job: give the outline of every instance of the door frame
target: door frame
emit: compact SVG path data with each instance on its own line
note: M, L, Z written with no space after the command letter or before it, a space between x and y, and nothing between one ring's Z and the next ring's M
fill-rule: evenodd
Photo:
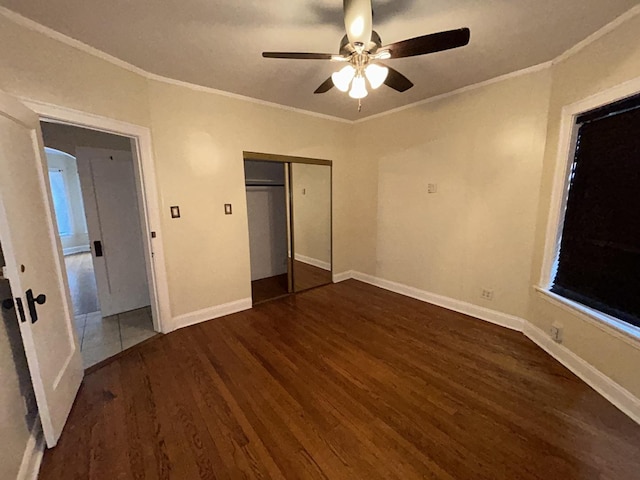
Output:
M133 140L132 148L136 187L138 191L140 214L146 267L150 293L154 328L157 332L169 333L171 325L171 315L165 258L164 254L160 207L151 134L149 128L94 114L24 98L19 98L26 106L36 112L42 121L85 128L127 137ZM60 265L64 267L64 258L61 248L58 252ZM151 237L151 232L155 232L155 238ZM50 189L47 181L46 188Z

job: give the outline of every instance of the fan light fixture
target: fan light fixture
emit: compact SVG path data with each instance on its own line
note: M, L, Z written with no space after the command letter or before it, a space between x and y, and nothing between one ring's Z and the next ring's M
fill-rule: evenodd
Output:
M347 65L337 72L333 73L331 77L333 83L340 91L345 92L349 91L350 97L357 99L365 98L368 94L365 79L368 80L370 87L375 90L381 86L385 81L389 72L388 68L374 63L370 63L365 68L357 68L350 64Z
M389 72L389 68L376 64L371 63L364 69L366 77L370 84L372 89L376 89L380 87L385 81L387 77Z
M349 92L349 97L356 99L361 99L367 96L368 92L366 88L365 79L361 74L357 74L352 82L351 89Z
M397 70L379 63L388 60L420 56L462 47L470 43L470 28L462 28L427 34L385 45L377 32L373 30L373 21L372 0L343 0L344 22L346 33L340 42L339 54L299 52L263 52L262 57L269 58L332 61L344 65L323 82L313 93L322 95L335 87L344 93L348 92L350 97L358 99L358 111L361 111L362 104L360 100L368 95L367 88L376 89L384 84L397 92L405 92L414 86L412 82Z
M331 77L334 84L340 91L345 92L349 90L350 85L356 74L356 70L351 64L347 65L337 72L333 73Z

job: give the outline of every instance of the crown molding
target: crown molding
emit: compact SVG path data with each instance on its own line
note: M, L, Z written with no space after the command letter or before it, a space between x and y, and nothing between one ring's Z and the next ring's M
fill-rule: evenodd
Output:
M423 105L435 102L454 96L475 90L497 83L522 76L545 70L552 66L552 60L544 63L540 64L520 70L512 72L477 83L470 85L448 92L421 100L376 114L371 115L355 121L352 123L357 124L362 123Z
M422 105L434 102L456 95L464 93L496 83L550 68L559 63L571 57L631 19L640 14L640 5L637 5L618 17L561 54L552 60L530 67L503 75L478 83L474 84L449 92L412 103L393 109L356 120L355 124L361 123Z
M0 6L0 14L9 20L18 25L74 48L124 69L142 76L147 77L148 72L138 67L73 38L59 32L23 16L5 7Z
M111 55L73 38L32 20L4 7L0 6L0 14L9 20L18 25L69 46L150 80L181 87L196 91L212 94L274 108L306 115L326 120L336 121L342 123L352 124L353 121L338 117L302 109L225 91L174 79L150 72Z
M248 102L263 106L270 107L314 117L321 119L339 122L353 125L353 121L339 117L276 103L247 96L216 89L166 77L148 72L144 72L147 79L174 86L186 88L195 91L202 92Z
M640 14L640 5L637 5L621 15L586 38L564 52L553 60L552 61L553 65L560 63L576 54L591 44L610 33L623 24Z
M41 34L119 67L153 81L181 87L196 91L207 93L301 114L313 117L352 125L362 123L457 95L461 94L504 81L547 69L571 57L585 48L614 30L629 20L640 14L640 5L637 5L621 15L586 38L550 61L499 76L435 96L362 118L354 121L339 117L285 105L256 98L174 79L150 72L120 59L21 15L5 7L0 6L0 14L14 23Z

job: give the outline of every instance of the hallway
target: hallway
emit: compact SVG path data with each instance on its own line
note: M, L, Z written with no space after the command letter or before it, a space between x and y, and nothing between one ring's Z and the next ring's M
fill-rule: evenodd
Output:
M65 256L65 261L74 311L76 329L85 368L88 368L122 351L155 335L150 307L143 308L103 318L100 310L91 253L81 253Z

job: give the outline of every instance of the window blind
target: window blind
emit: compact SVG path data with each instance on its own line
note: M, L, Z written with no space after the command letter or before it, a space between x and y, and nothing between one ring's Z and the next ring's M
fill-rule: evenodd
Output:
M579 128L575 156L571 171L570 184L556 274L551 290L556 293L640 327L640 95L578 117Z

